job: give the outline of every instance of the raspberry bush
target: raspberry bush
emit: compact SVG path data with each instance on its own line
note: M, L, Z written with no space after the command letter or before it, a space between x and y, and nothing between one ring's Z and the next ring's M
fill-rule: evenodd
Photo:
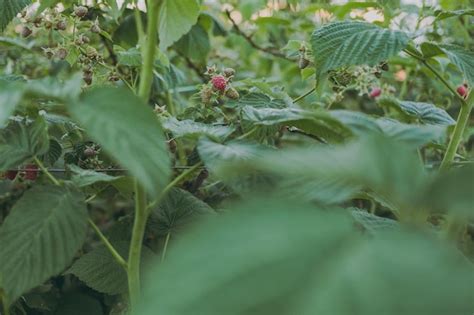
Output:
M177 0L116 1L0 0L0 315L68 315L295 314L368 315L391 314L469 315L474 313L474 154L472 118L474 73L473 9L468 1L381 1L377 2L288 0L263 1Z

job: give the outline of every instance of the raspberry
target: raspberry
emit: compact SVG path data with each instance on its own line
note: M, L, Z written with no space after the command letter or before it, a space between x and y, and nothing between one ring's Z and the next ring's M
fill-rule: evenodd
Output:
M382 91L380 88L376 87L371 90L370 94L369 94L371 98L375 98L381 95Z
M26 38L30 36L32 34L32 30L26 26L24 26L21 31L21 33L22 37Z
M235 88L231 88L226 91L226 96L229 98L234 100L238 100L240 96L236 89Z
M202 89L201 94L201 101L205 104L209 104L211 101L212 95L213 93L211 88L207 86L206 86Z
M25 168L25 179L33 181L37 179L38 175L38 166L34 164L27 164Z
M95 148L89 147L87 147L84 151L84 155L87 157L93 157L98 153L93 149Z
M225 70L224 68L224 72L223 70L225 76L227 77L231 77L235 75L235 70L232 68L226 68Z
M14 170L10 170L5 173L5 177L10 180L14 180L16 177L18 173L18 171Z
M227 82L224 76L220 75L215 75L211 80L214 89L221 91L225 91L225 90L227 86Z
M389 66L386 62L382 62L380 66L380 68L384 71L389 71Z
M61 30L63 31L67 29L67 25L66 21L63 20L59 21L56 25L56 30Z
M93 33L97 33L97 34L101 32L101 29L97 20L96 20L92 26L91 25L90 31Z
M467 84L462 84L464 85L459 86L457 89L458 94L462 97L465 98L467 97L467 91L468 93Z
M300 57L298 64L298 66L301 70L307 68L310 63L310 61L302 56L303 57Z
M81 18L87 15L88 11L87 7L81 6L77 6L79 7L75 7L74 12L74 13L77 17Z
M56 53L56 55L59 59L64 60L68 55L68 51L64 48L59 48Z

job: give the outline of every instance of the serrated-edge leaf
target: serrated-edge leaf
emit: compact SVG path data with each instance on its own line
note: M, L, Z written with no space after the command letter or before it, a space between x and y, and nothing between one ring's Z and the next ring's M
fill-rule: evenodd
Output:
M24 8L32 2L29 0L0 0L0 32L2 32L12 19Z
M318 80L327 71L345 66L365 64L374 65L395 55L408 45L409 38L404 32L384 29L370 23L353 21L343 21L339 22L335 22L325 25L318 29L312 34L311 41Z
M13 302L22 294L34 287L41 284L50 277L59 273L70 263L77 251L82 245L85 239L87 227L87 213L83 195L70 188L54 186L36 186L26 192L23 196L14 206L0 229L0 272L2 280L2 287L7 291L9 302Z

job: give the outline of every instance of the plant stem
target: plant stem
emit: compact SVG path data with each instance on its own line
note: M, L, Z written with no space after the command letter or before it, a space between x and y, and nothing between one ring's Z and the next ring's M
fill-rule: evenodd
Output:
M249 131L243 134L236 139L240 140L244 139L246 138L254 133L258 130L258 127L255 127L253 128Z
M293 100L293 103L296 103L303 99L314 92L316 89L316 87L313 88L309 91Z
M465 130L468 123L471 112L472 111L474 94L473 92L471 92L466 102L461 105L461 109L452 135L449 144L442 162L440 166L440 170L444 170L448 168L453 161Z
M35 156L34 159L35 162L44 174L51 180L54 185L61 186L61 183L53 176L39 159Z
M147 199L145 190L141 186L135 178L135 215L131 242L129 251L127 275L129 288L129 296L131 309L135 310L139 302L141 293L140 276L140 268L141 254L146 224L148 218L147 207ZM157 25L161 0L147 0L147 27L146 42L141 42L142 45L145 45L142 50L142 55L143 63L141 68L140 81L138 92L138 96L146 103L148 102L153 80L153 72L158 33Z
M127 263L117 251L105 236L100 230L98 226L89 218L88 221L91 226L96 233L107 248L119 265L123 267L126 271L127 269Z
M155 0L147 0L147 17L148 15L147 27L146 42L142 44L145 45L142 51L143 63L141 69L139 92L139 96L144 100L147 101L150 93L153 80L153 72L155 57L157 42L157 27L158 23L159 9L161 1Z
M149 204L147 208L147 212L148 212L156 206L169 191L170 190L177 185L188 176L198 169L200 167L203 165L203 162L201 161L185 171L178 176L164 188L159 197L154 201L150 204Z
M452 135L442 162L440 166L440 170L444 170L448 168L453 161L457 151L460 144L472 110L473 96L474 93L469 93L469 97L466 101L463 96L459 95L455 89L436 69L427 62L425 58L412 53L408 50L404 50L404 52L416 59L420 61L440 80L461 103L461 109Z
M166 256L168 246L171 234L171 232L168 232L166 236L165 242L161 258L161 262L163 262Z

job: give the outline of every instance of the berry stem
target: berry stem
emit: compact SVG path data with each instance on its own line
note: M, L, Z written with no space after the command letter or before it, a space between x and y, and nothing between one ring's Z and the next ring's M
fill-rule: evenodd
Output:
M316 87L313 88L309 91L293 100L293 103L296 103L313 93L316 89Z
M118 264L126 270L128 269L127 263L124 258L120 255L109 241L105 236L100 230L98 226L89 218L88 221L92 228L96 233L109 251L112 255Z
M61 184L49 171L40 160L36 157L34 157L34 160L35 162L41 170L51 181L54 185L61 186Z

